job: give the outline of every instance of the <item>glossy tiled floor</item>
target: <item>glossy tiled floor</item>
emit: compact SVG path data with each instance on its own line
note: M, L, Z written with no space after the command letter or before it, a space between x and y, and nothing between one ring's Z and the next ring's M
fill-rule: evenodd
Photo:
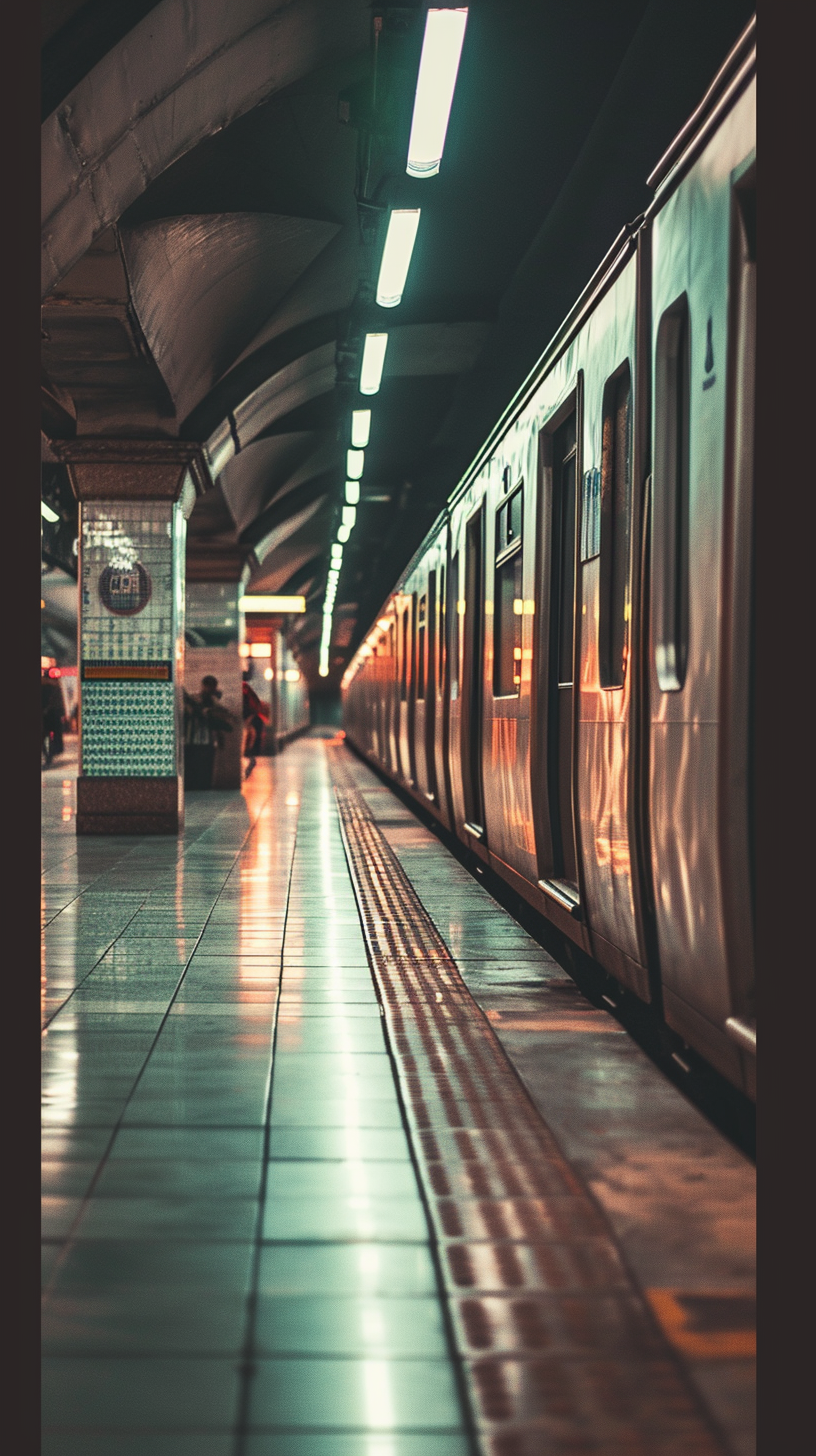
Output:
M589 1006L563 971L359 760L308 738L258 766L241 794L191 794L183 839L79 839L73 834L74 779L58 766L45 774L44 890L45 1158L44 1456L472 1456L753 1456L753 1169L660 1074L610 1016ZM460 1388L476 1425L471 1446Z
M72 779L45 775L44 976L45 1165L44 1456L262 1456L464 1456L468 1450L424 1210L413 1167L345 860L323 744L310 740L257 767L242 795L189 795L184 839L74 839Z

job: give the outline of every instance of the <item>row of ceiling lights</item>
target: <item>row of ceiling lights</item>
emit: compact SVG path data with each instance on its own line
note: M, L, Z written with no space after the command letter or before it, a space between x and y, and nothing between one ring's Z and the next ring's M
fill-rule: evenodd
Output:
M432 177L439 172L468 14L467 7L428 9L415 94L406 170L414 178ZM323 608L323 623L319 654L319 676L328 676L334 605L343 557L343 549L356 523L360 488L371 425L371 409L359 409L352 411L351 444L346 457L345 501L336 540L333 544ZM376 303L382 307L395 307L401 302L420 220L420 209L391 209L376 288ZM371 396L379 392L388 340L388 332L372 332L365 335L359 382L360 394Z

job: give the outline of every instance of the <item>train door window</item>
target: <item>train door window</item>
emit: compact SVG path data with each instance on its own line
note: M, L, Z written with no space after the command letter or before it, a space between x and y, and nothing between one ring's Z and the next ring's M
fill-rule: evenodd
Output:
M482 504L467 523L465 570L465 602L463 688L466 723L463 739L463 784L467 821L482 834L484 822L481 762L482 752L484 619L484 526L485 508Z
M495 697L518 695L521 678L522 633L522 544L523 488L521 484L510 497L502 503L496 514L496 558L494 593L494 650L493 693Z
M409 611L406 606L401 616L401 652L400 699L404 702L407 698L408 662Z
M690 332L687 299L685 295L663 313L658 329L655 365L655 434L653 472L654 533L652 559L655 662L659 686L662 691L677 691L683 688L687 655L688 621L689 452Z
M439 574L438 611L439 615L436 639L437 669L437 681L440 693L443 687L444 675L444 652L446 619L445 576L445 567L440 565Z
M418 700L424 700L426 688L426 632L427 596L423 595L419 600L417 624L417 659L416 696Z
M601 688L617 688L623 685L625 673L629 611L628 588L629 576L631 493L630 402L630 370L628 361L607 383L604 389L601 484L599 643L599 675Z
M574 411L556 433L553 443L554 488L553 507L553 525L557 636L555 645L557 657L558 686L571 686L573 682L573 653L574 629L576 465L577 455L576 420Z
M460 647L459 640L460 624L459 601L460 559L458 551L451 561L448 595L449 608L447 613L449 638L450 684L451 700L459 697L460 666Z

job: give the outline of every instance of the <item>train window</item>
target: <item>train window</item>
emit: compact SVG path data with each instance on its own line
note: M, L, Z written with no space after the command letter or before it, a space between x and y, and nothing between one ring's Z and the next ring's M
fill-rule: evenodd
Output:
M601 688L616 688L623 685L625 673L629 607L628 587L629 571L631 497L630 426L630 371L628 362L607 383L604 390L601 480L599 644L599 674Z
M448 597L449 607L447 615L449 636L450 693L452 700L459 697L460 658L459 639L459 582L460 572L459 555L458 551L451 561Z
M404 702L407 698L408 641L409 629L409 611L407 606L401 615L401 665L400 688L400 697Z
M426 684L426 628L427 597L423 595L419 600L417 627L417 661L416 694L417 699L424 700Z
M437 681L441 692L444 680L444 654L446 615L445 580L445 567L440 565L439 574L439 583L438 606L439 617L436 648L437 652Z
M558 686L570 686L573 681L576 481L577 455L576 417L574 410L553 437L553 511L554 583L557 592L556 629Z
M496 561L494 595L494 632L493 691L494 697L518 695L521 677L522 631L522 529L523 491L521 485L496 513Z
M662 691L677 691L683 688L687 656L688 616L689 457L690 330L687 299L685 295L663 313L658 330L655 365L655 434L653 472L653 542L652 561L655 662L659 686Z

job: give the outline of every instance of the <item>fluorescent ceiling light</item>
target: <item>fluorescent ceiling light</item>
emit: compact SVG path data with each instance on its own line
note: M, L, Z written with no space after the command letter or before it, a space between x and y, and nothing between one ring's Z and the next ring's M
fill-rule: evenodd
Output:
M352 419L351 442L352 446L358 449L365 449L369 442L371 418L371 409L360 409L352 411Z
M47 522L52 523L58 522L60 518L59 514L52 509L45 501L41 501L41 515Z
M352 505L345 505L342 509L342 523L350 529L354 527L356 523L357 511L356 506Z
M342 546L334 542L331 547L331 554L333 561L339 562L342 560L343 552Z
M305 596L300 596L259 595L244 595L239 602L239 610L248 613L304 613L306 609Z
M396 209L391 211L383 252L376 291L376 302L383 307L394 307L400 303L404 289L415 241L420 215L420 209Z
M345 485L345 499L348 504L356 506L359 502L360 498L360 486L359 481L346 480Z
M345 524L341 524L338 528L337 537L338 541L344 544L348 541L351 533L351 528Z
M350 479L359 480L363 473L365 457L365 450L357 449L349 449L347 452L347 475Z
M388 338L388 333L366 333L361 367L360 384L360 393L368 395L372 395L377 393L380 387Z
M272 644L259 642L250 644L250 657L256 659L271 658L272 654Z
M427 17L417 82L406 170L409 175L417 177L431 177L439 172L468 14L467 7L455 9L429 9Z

